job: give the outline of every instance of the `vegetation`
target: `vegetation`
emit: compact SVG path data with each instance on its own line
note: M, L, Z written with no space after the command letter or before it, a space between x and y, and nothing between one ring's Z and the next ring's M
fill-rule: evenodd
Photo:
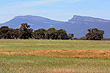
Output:
M22 23L20 28L19 31L19 38L21 39L25 39L32 38L32 33L33 29L29 29L30 25L29 25L26 23Z
M98 28L94 28L92 29L88 29L89 33L86 34L86 39L89 40L99 40L103 39L103 37L104 31L100 30L96 29Z
M19 39L17 38L22 39L27 39L31 38L40 39L71 39L75 36L74 35L73 33L66 34L68 33L64 30L63 29L57 30L54 28L49 28L48 30L44 29L40 29L36 30L33 32L33 29L29 27L31 26L26 23L22 23L20 28L18 29L14 29L10 28L7 26L2 26L0 29L0 39ZM79 39L82 40L84 39L88 40L99 40L103 39L104 30L103 32L103 30L99 30L96 28L92 28L94 29L88 29L89 33L86 34L86 37L84 36ZM76 39L78 38L73 38Z
M28 56L22 56L16 55L18 56L1 56L0 59L0 73L37 73L35 72L40 73L77 73L75 72L80 73L110 73L110 60L108 59L95 59L79 58L72 58L56 57L44 57Z
M0 73L37 73L35 72L42 73L75 73L73 72L82 73L110 73L110 49L109 51L110 45L110 41L102 41L96 40L98 41L80 40L40 40L30 39L26 40L22 39L15 39L17 40L11 39L5 39L7 40L1 39L0 42Z
M110 59L110 50L89 50L85 49L87 50L82 49L78 50L79 49L75 50L65 49L57 50L59 49L55 50L56 49L52 50L0 50L0 55L19 55L32 56L36 56L51 57L65 57L80 58L93 58L106 59Z
M110 49L110 41L105 41L101 40L103 41L100 41L96 40L98 41L94 41L92 40L93 41L85 40L40 40L30 39L26 40L22 39L23 40L19 39L15 39L17 40L12 39L8 39L4 40L5 39L0 39L0 49L17 49L26 50L30 49L41 50L45 50L60 49Z
M33 33L33 29L29 27L31 26L26 23L22 23L20 29L14 29L10 28L7 26L2 26L0 29L0 39L19 39L17 38L22 39L27 39L31 38L40 39L72 39L73 36L74 38L74 34L68 34L67 36L67 32L64 30L63 29L57 30L54 28L49 28L48 30L42 29L35 30Z

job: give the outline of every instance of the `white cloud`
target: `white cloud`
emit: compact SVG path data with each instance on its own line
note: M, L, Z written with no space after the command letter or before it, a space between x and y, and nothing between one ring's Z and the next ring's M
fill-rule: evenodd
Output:
M84 0L62 0L60 1L65 1L67 3L72 3L82 1Z
M9 9L7 10L15 9L28 7L37 6L44 5L52 3L59 1L62 1L60 0L40 0L38 1L29 1L23 2L13 3L7 4L7 5L0 8L0 10L6 10Z
M35 6L46 5L51 4L57 2L71 3L79 1L83 1L81 0L41 0L37 1L29 1L16 3L11 3L6 6L0 8L0 10L9 10L18 9L22 8L22 9L26 7L26 8L29 7Z
M39 1L28 1L24 2L14 3L8 5L7 8L12 7L17 7L15 8L23 7L27 7L36 6L49 4L57 2L62 2L71 3L81 1L83 0L41 0Z
M81 0L69 0L75 2L79 1L83 1Z
M18 3L15 4L15 7L27 7L36 6L48 4L53 3L58 1L62 1L60 0L43 0L39 1L31 1Z

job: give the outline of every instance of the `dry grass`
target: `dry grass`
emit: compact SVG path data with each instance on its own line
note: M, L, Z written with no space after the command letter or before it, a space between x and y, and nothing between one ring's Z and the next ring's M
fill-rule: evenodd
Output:
M96 49L98 50L94 49L90 50L84 49L78 49L80 50L73 49L75 50L69 49L63 49L59 50L0 50L0 55L21 55L32 56L36 56L51 57L67 57L82 58L100 58L104 59L107 58L105 59L110 58L110 50L108 49L109 50L105 49L107 50L102 50Z
M21 40L17 39L19 40L0 40L0 73L38 73L110 73L110 41L96 41L78 40L36 40L32 39L26 40Z

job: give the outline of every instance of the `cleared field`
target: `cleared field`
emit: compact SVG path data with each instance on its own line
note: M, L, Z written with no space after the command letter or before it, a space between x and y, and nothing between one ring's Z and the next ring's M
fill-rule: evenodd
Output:
M0 50L0 55L8 55L6 56L13 55L18 55L31 56L35 56L50 57L65 57L69 58L67 57L76 58L91 58L106 59L110 59L110 50L105 49L107 50L97 50L93 49L95 50L80 49L81 50L77 49L74 50L70 49L62 49L60 50Z
M110 49L110 41L95 41L81 40L36 40L32 39L28 40L23 40L17 39L19 40L0 40L0 49L23 49L21 50L26 49L32 49L41 50L45 50L60 49Z
M69 58L53 57L44 57L28 56L1 56L0 59L0 73L77 73L75 72L80 73L110 73L110 60L108 59L94 59L78 58Z
M0 40L0 73L110 73L110 41L95 41L77 40L36 40L32 39L28 40L21 40L17 39L19 40Z

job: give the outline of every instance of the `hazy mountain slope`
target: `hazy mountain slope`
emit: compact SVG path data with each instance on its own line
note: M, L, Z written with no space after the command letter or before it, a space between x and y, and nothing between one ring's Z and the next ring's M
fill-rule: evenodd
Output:
M30 25L32 25L30 26L34 29L43 28L50 28L54 26L55 24L55 26L59 24L64 24L64 22L57 21L46 18L37 16L26 15L28 16L18 16L9 21L0 25L3 25L1 26L6 25L12 28L17 28L15 27L19 28L21 23L28 23Z
M109 29L110 31L109 27L110 29L110 20L106 20L98 18L89 17L85 16L79 16L75 15L72 19L68 20L68 22L57 21L42 17L36 16L32 16L29 15L25 16L18 16L7 22L0 25L2 26L6 25L10 27L11 28L19 28L21 23L27 23L32 26L30 27L34 29L34 30L40 28L44 28L46 29L54 27L54 28L59 29L64 29L69 33L74 33L75 35L75 37L81 37L85 36L86 32L87 34L87 29L90 28L97 28L101 30L104 30L105 32L104 37L108 38L109 37L110 39L110 34Z
M75 25L72 25L72 27L76 28L76 32L73 32L77 35L75 36L81 36L82 34L82 36L86 34L87 33L87 29L90 28L97 28L101 30L104 30L105 32L104 37L108 37L106 38L110 37L110 31L109 33L110 28L109 30L110 26L110 20L106 20L98 18L89 17L85 16L79 16L75 15L73 18L68 21L70 23ZM72 30L72 29L71 28L71 30ZM74 31L75 31L75 30L74 29ZM78 33L77 34L77 32L78 32Z

